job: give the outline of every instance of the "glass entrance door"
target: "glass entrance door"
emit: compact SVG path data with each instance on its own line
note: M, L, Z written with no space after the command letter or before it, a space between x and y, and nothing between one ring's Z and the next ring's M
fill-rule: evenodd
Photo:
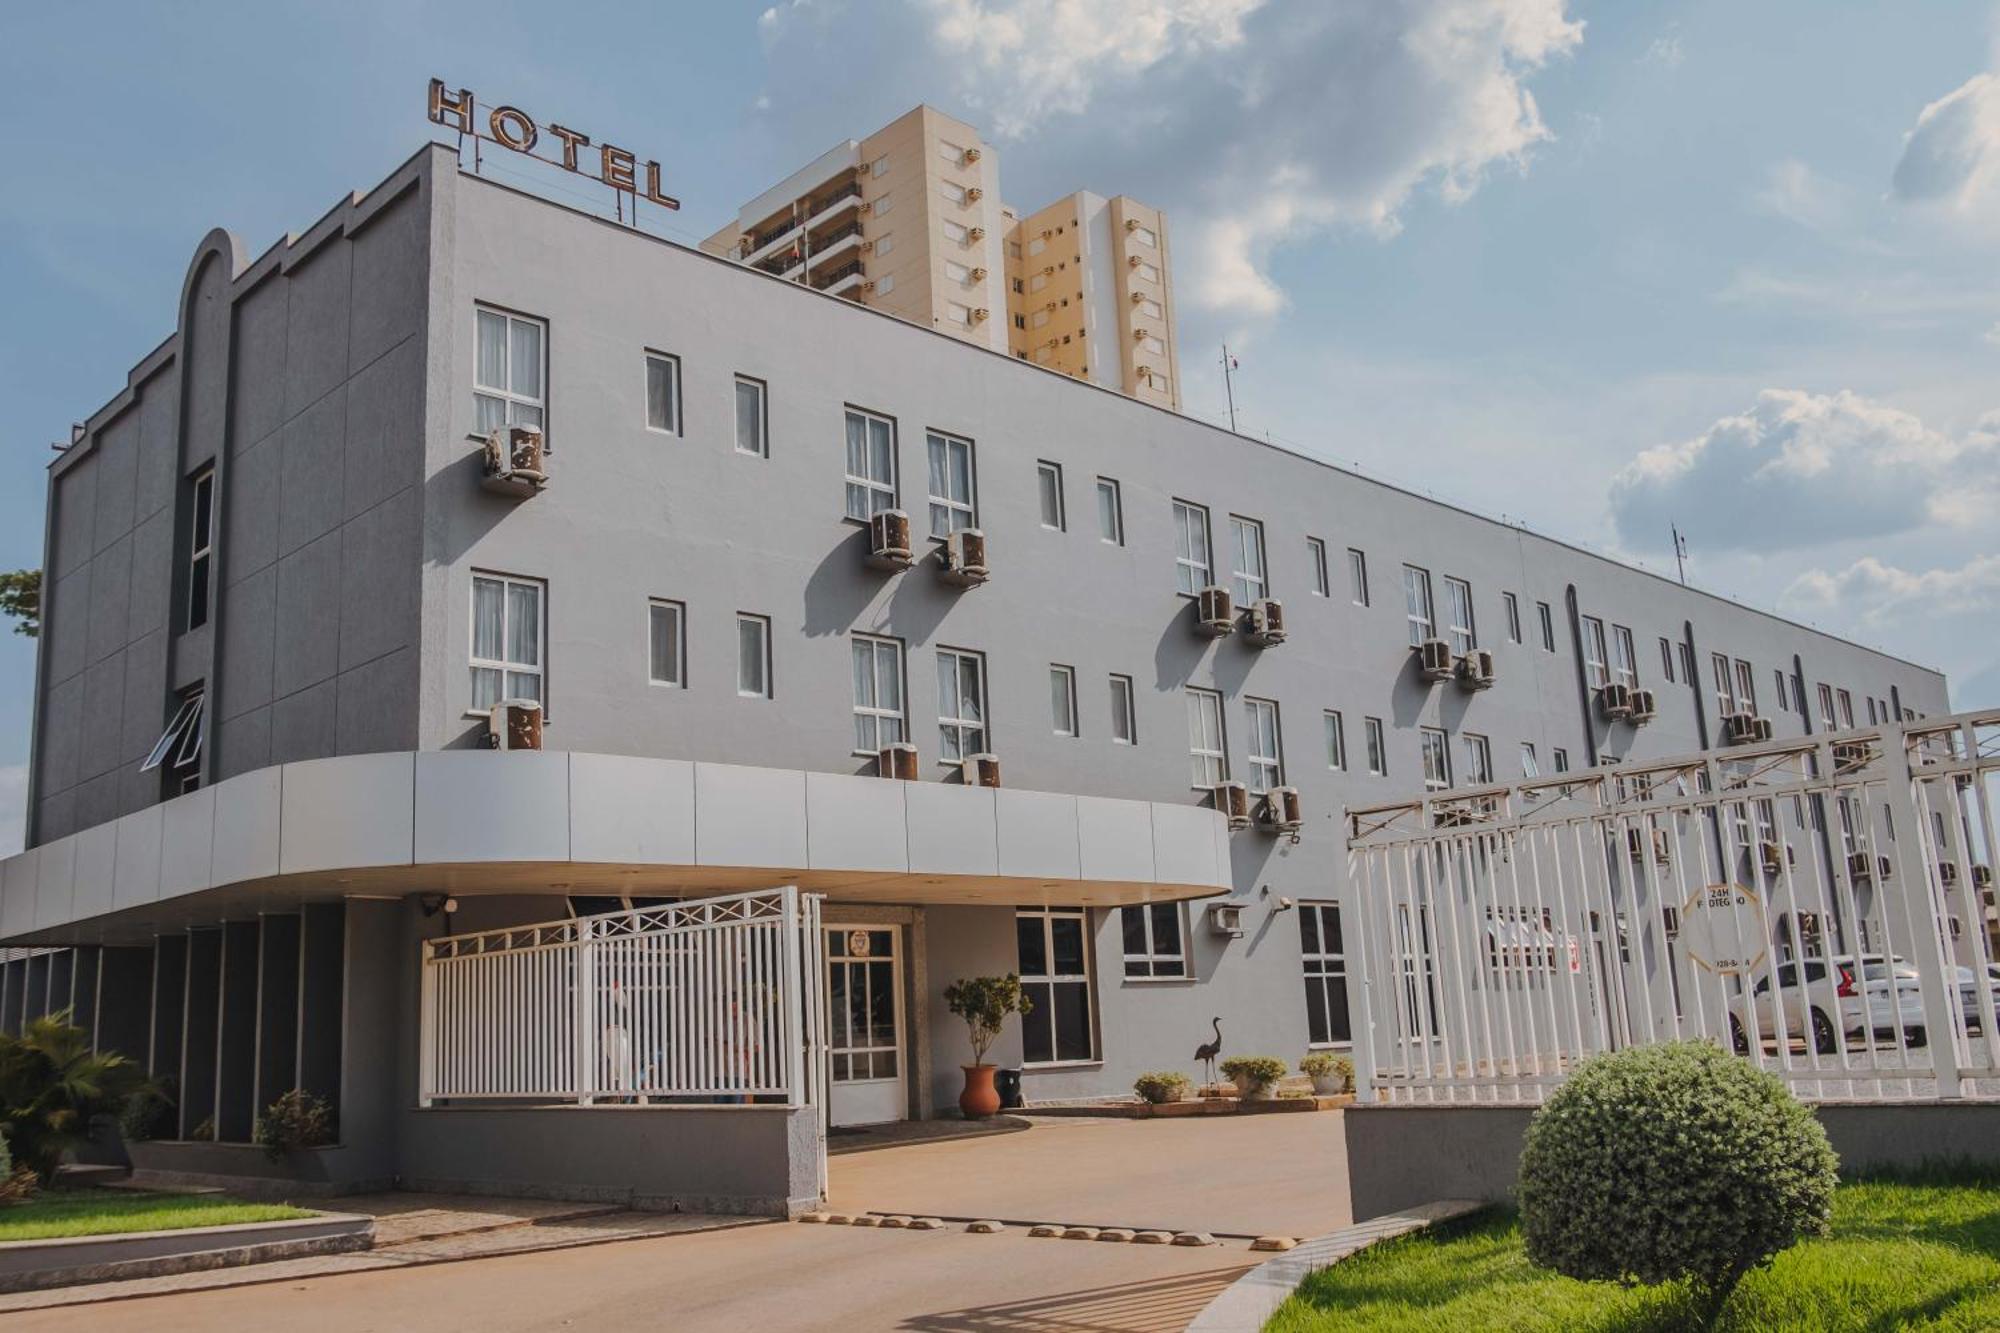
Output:
M826 926L830 1071L829 1119L833 1126L876 1124L907 1118L907 1099L903 1065L903 1022L898 929L891 926Z

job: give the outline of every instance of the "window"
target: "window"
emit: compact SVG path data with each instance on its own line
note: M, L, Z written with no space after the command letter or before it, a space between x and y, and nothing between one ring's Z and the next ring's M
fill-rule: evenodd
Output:
M180 696L166 728L141 766L141 773L165 767L174 785L173 790L181 790L185 775L199 778L198 765L204 738L205 687L198 685L189 689Z
M879 259L885 257L894 250L894 238L893 234L884 233L875 239L873 253Z
M1628 687L1636 689L1639 683L1636 671L1636 651L1632 632L1628 627L1613 625L1613 661L1617 679Z
M1403 568L1409 641L1413 645L1418 645L1435 637L1430 576L1428 571L1406 564Z
M678 602L655 599L648 603L648 667L650 684L679 687L685 686L684 606Z
M1232 516L1229 520L1233 562L1232 590L1238 607L1247 607L1268 595L1265 569L1263 527L1258 521Z
M1190 687L1186 690L1191 764L1191 786L1198 789L1209 788L1229 778L1224 738L1220 695L1212 691Z
M476 312L475 427L481 437L500 427L514 425L544 427L545 327L541 321L507 314L481 307Z
M1016 914L1019 979L1032 1008L1022 1020L1024 1062L1030 1065L1088 1061L1095 1058L1090 993L1091 984L1087 910L1080 909L1021 909Z
M875 754L888 745L902 742L906 736L903 690L902 646L897 640L855 634L852 639L853 710L856 753Z
M1055 530L1064 530L1066 526L1061 468L1059 464L1043 461L1037 463L1040 520L1043 527Z
M1833 691L1830 685L1822 683L1817 688L1822 725L1825 730L1838 729Z
M1481 735L1467 733L1462 737L1466 762L1464 776L1469 785L1476 786L1492 785L1494 779L1489 738Z
M188 573L187 628L193 631L208 622L211 594L211 573L214 538L214 474L212 466L201 470L191 481L191 538Z
M1738 707L1743 711L1753 713L1758 712L1754 688L1754 669L1748 661L1738 659L1735 664L1737 685L1737 697Z
M485 712L502 700L525 699L544 703L543 680L544 585L537 581L494 575L473 575L471 665L472 711Z
M1161 280L1161 274L1158 267L1150 263L1142 262L1133 267L1137 277L1147 281L1156 283Z
M894 202L894 195L884 195L874 201L872 208L873 214L879 218L888 214L892 209Z
M1178 591L1191 596L1211 583L1208 513L1205 508L1175 499L1173 509L1176 534L1176 574Z
M946 238L954 243L962 245L969 243L969 228L965 225L946 218L943 223L943 231ZM880 246L878 241L876 253L880 254Z
M766 698L771 697L770 620L765 616L739 612L737 619L739 662L738 673L738 694L743 697Z
M1420 732L1425 790L1432 791L1447 789L1451 784L1451 773L1447 737L1443 731L1435 728L1421 728Z
M1548 602L1537 602L1537 609L1542 645L1545 650L1552 653L1556 651L1555 637L1551 610Z
M1343 772L1347 766L1343 718L1341 712L1327 709L1323 714L1323 721L1328 769Z
M1249 792L1260 794L1283 784L1283 777L1279 730L1278 705L1273 701L1246 697L1246 719L1248 727Z
M738 375L735 380L735 447L738 452L756 456L768 456L767 387L762 381Z
M950 181L942 181L939 187L939 192L942 196L955 205L963 206L967 201L966 187Z
M889 158L885 155L874 160L871 166L871 174L878 178L885 174L889 167Z
M845 412L847 465L845 493L846 518L866 522L878 511L897 507L897 487L894 424L890 419L854 409Z
M1137 303L1140 314L1149 319L1164 319L1163 308L1159 302L1149 297L1144 297Z
M1344 1045L1351 1041L1343 941L1338 904L1322 902L1303 902L1298 906L1310 1046Z
M1866 698L1868 720L1871 727L1880 723L1875 699L1871 696Z
M1518 600L1515 594L1503 591L1502 595L1508 640L1519 645L1522 641L1522 631Z
M1659 645L1663 680L1670 684L1675 682L1675 665L1672 645L1669 639L1662 636L1659 640Z
M1564 748L1556 747L1552 752L1555 772L1560 774L1568 771L1569 765L1567 752Z
M1604 626L1600 619L1593 617L1584 617L1582 621L1586 670L1587 678L1593 690L1610 682Z
M1079 734L1076 694L1073 669L1067 666L1051 665L1049 675L1052 725L1056 735L1074 737Z
M1122 514L1122 498L1119 483L1114 479L1099 477L1096 484L1097 505L1100 529L1100 539L1104 542L1115 545L1124 545L1124 538Z
M1318 538L1308 537L1306 540L1313 594L1322 597L1330 596L1329 578L1325 543Z
M1724 654L1712 654L1712 673L1719 716L1726 717L1736 711L1730 659Z
M986 710L983 656L973 652L944 648L937 653L937 677L941 760L955 762L988 750L984 718Z
M875 282L875 293L877 297L883 297L889 295L895 288L895 274L885 274Z
M1776 706L1780 712L1789 711L1790 706L1786 675L1781 667L1774 670Z
M1447 577L1444 581L1448 621L1447 626L1453 654L1462 656L1476 650L1477 644L1470 585L1462 579Z
M1840 707L1842 726L1847 729L1853 729L1856 724L1851 695L1847 689L1838 689L1836 693Z
M1376 776L1387 776L1386 748L1383 725L1380 719L1375 717L1365 717L1364 725L1369 772Z
M1153 230L1142 225L1137 225L1132 228L1131 238L1144 245L1156 248L1158 243L1156 234Z
M945 265L945 273L948 280L962 285L968 283L970 279L970 268L966 265L956 261L946 260ZM879 254L879 244L877 248Z
M1525 778L1532 779L1539 777L1539 764L1535 745L1530 742L1522 742L1520 748L1522 773Z
M1349 548L1347 553L1350 579L1350 597L1354 605L1365 607L1370 605L1370 598L1365 554L1359 549Z
M1124 962L1124 974L1127 979L1183 979L1189 976L1182 904L1169 902L1124 907L1119 910Z
M973 447L970 441L930 431L927 435L929 479L929 516L931 535L944 538L954 531L977 526L974 492Z
M648 352L645 357L646 379L646 425L649 430L678 435L681 429L680 402L680 369L678 357Z
M1111 738L1114 744L1136 745L1136 719L1133 681L1129 676L1114 674L1109 677L1111 712Z

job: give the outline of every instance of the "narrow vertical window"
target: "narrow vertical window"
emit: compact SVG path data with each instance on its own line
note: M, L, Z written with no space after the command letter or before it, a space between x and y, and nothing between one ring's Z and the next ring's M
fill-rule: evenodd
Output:
M1631 630L1625 626L1613 625L1613 660L1617 679L1628 687L1637 688L1639 683L1636 670L1637 661L1635 644Z
M503 700L522 699L545 703L543 688L544 587L540 582L497 575L474 574L473 583L471 653L471 710L484 713Z
M645 356L647 426L649 430L678 435L681 431L679 358L649 351Z
M737 619L739 660L738 694L745 697L768 698L772 695L770 622L767 617L740 612Z
M1308 1043L1314 1046L1345 1045L1352 1041L1339 904L1306 902L1298 906L1308 1025Z
M1788 711L1790 707L1786 676L1782 668L1777 668L1774 672L1776 705L1779 711Z
M931 535L945 538L952 532L977 526L974 486L973 448L970 441L930 431L926 436L929 477L929 518Z
M1274 701L1247 697L1245 701L1248 738L1249 790L1254 793L1263 793L1283 784L1283 772L1278 707Z
M1520 753L1522 771L1524 778L1533 779L1540 776L1536 747L1532 742L1521 742Z
M1712 654L1711 668L1719 717L1727 717L1737 711L1734 693L1730 658L1723 654Z
M1841 723L1844 728L1851 729L1856 725L1851 693L1845 689L1838 689L1837 693L1841 714Z
M1209 540L1208 512L1205 508L1175 499L1173 507L1176 536L1176 572L1177 588L1182 594L1193 595L1212 582Z
M202 470L191 480L192 520L189 564L186 625L189 630L200 628L208 622L211 595L214 531L214 470L210 467Z
M1739 659L1735 662L1738 706L1743 711L1753 713L1758 712L1754 681L1754 669L1751 663L1745 660Z
M1478 786L1491 785L1494 780L1490 742L1485 736L1468 733L1463 736L1466 763L1465 778L1469 785Z
M1124 545L1124 538L1122 511L1122 497L1119 483L1114 479L1099 476L1096 485L1096 491L1101 542L1116 545Z
M1232 576L1232 591L1238 607L1247 607L1268 595L1262 523L1231 515L1229 523L1233 563Z
M1375 776L1387 776L1386 746L1383 725L1380 719L1375 717L1365 717L1364 724L1369 773Z
M679 602L656 599L649 603L648 652L650 684L679 688L685 685L685 609Z
M1017 910L1017 957L1020 981L1030 1005L1021 1022L1024 1064L1035 1065L1092 1060L1095 1054L1091 999L1091 978L1088 913L1085 909L1046 908Z
M1448 577L1443 581L1445 586L1448 636L1453 654L1463 657L1478 648L1470 585L1462 579Z
M1518 599L1513 592L1502 592L1503 604L1508 639L1510 643L1518 644L1522 643L1522 630Z
M1312 594L1326 598L1330 593L1326 550L1324 542L1317 538L1310 537L1306 539Z
M1824 730L1834 730L1838 727L1832 686L1822 683L1817 686L1822 726Z
M1353 604L1364 607L1370 606L1370 598L1365 554L1360 549L1350 548L1348 552L1350 579L1350 593Z
M769 448L767 414L768 392L765 382L743 376L737 376L734 383L735 427L735 448L740 453L756 456L767 456Z
M1537 609L1542 645L1547 652L1556 652L1556 647L1553 620L1550 605L1546 602L1537 602Z
M855 753L876 754L886 745L903 742L906 733L903 694L902 644L895 640L854 634L851 643Z
M482 437L503 426L520 425L545 428L545 326L541 321L481 307L476 310L475 429Z
M1440 729L1426 727L1420 730L1423 765L1424 786L1427 791L1447 790L1451 785L1451 768L1446 734Z
M1323 715L1327 762L1329 769L1343 772L1347 766L1343 718L1340 712L1328 709Z
M1130 676L1112 674L1109 679L1112 726L1111 738L1114 744L1136 745L1136 721L1133 682Z
M1662 679L1669 684L1675 683L1676 678L1674 656L1671 641L1665 637L1660 637L1659 642L1662 670Z
M939 702L940 758L947 762L956 762L987 751L985 715L986 709L983 657L976 653L952 649L940 649L937 656L937 677Z
M1596 617L1584 617L1582 621L1586 672L1591 688L1595 689L1609 683L1610 679L1604 623Z
M1403 568L1409 643L1417 646L1435 637L1431 582L1429 572L1407 564Z
M1049 673L1053 731L1060 736L1073 737L1079 734L1074 674L1073 669L1067 666L1051 665Z
M1191 762L1191 786L1204 790L1228 779L1228 771L1222 724L1221 696L1213 691L1190 687L1186 691Z
M897 495L894 424L889 418L849 408L845 413L846 433L846 455L845 512L847 518L867 522L875 512L896 507Z
M1060 531L1066 528L1061 469L1059 464L1043 461L1037 463L1040 524L1046 528Z
M1557 747L1552 752L1554 771L1559 774L1566 773L1569 769L1568 752L1563 748Z

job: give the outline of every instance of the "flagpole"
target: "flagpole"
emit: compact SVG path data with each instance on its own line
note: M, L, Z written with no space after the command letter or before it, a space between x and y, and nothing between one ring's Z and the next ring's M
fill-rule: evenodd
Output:
M1224 372L1231 433L1237 431L1236 416L1233 399L1233 382L1231 376L1233 364L1225 342L1222 346L1222 367Z

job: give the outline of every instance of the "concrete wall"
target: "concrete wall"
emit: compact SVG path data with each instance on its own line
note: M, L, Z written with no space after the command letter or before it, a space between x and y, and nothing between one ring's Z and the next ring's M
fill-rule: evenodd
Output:
M1353 1215L1357 1222L1426 1202L1449 1199L1512 1199L1532 1107L1376 1105L1349 1107L1343 1114ZM1839 1103L1814 1107L1847 1174L1920 1167L1928 1163L1968 1160L1986 1163L2000 1161L2000 1103Z

